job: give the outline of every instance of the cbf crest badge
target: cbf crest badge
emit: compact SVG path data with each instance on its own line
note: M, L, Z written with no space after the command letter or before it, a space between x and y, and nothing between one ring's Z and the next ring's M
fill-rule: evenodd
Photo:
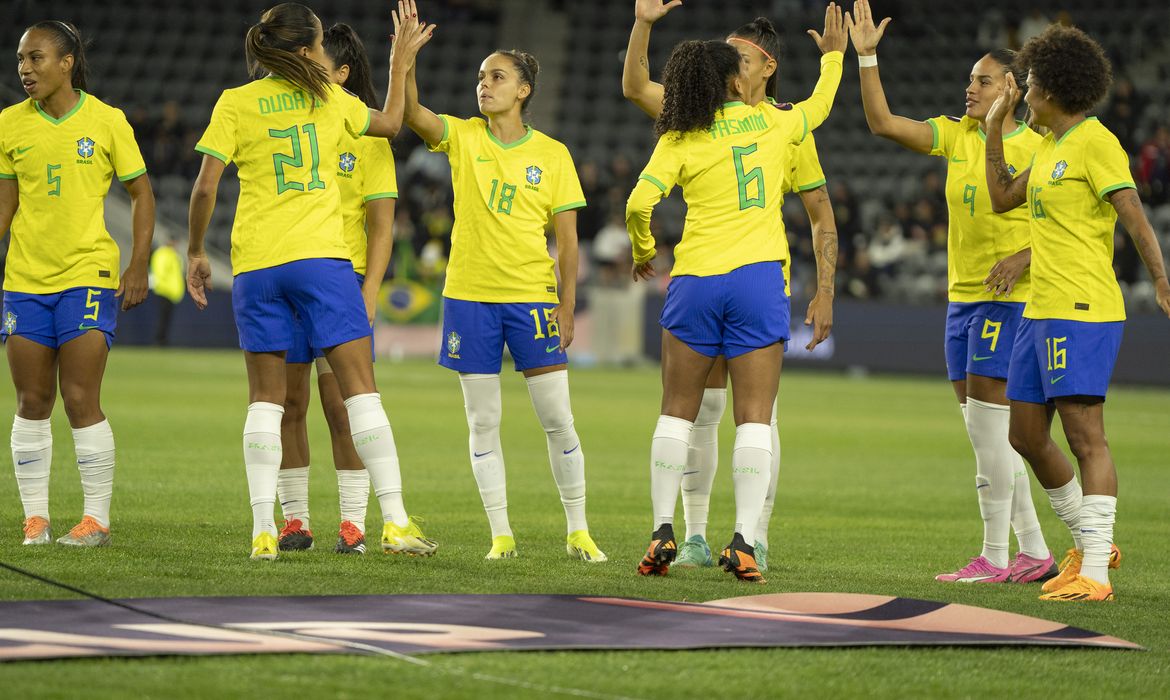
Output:
M355 169L357 157L354 154L347 152L339 155L339 169L347 174L351 172Z
M449 358L460 359L458 354L461 346L461 336L456 332L452 330L447 337L446 342Z
M542 170L534 165L526 168L526 179L529 184L534 186L539 184L541 182Z
M10 311L5 313L3 324L3 330L5 335L12 335L15 330L17 322L17 316Z
M1065 160L1061 160L1056 164L1052 173L1052 179L1057 180L1061 178L1065 173L1069 164Z
M95 142L88 137L83 137L76 142L78 155L83 158L89 158L93 156L94 152Z

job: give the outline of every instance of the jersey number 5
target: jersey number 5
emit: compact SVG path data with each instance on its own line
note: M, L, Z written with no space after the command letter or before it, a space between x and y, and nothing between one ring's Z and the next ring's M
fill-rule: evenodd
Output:
M296 168L304 168L300 135L298 128L308 137L311 157L310 180L307 186L307 190L325 189L325 184L318 173L320 160L315 125L311 123L299 127L295 125L283 130L269 129L269 137L290 140L293 154L273 153L273 159L278 195L290 190L306 192L306 185L302 182L287 180L284 170L285 166Z
M47 183L51 188L48 192L48 196L60 196L61 190L61 179L60 175L54 175L54 171L59 170L62 166L59 164L47 164Z
M754 207L765 208L765 190L762 167L756 167L746 173L743 162L743 156L755 153L757 149L757 143L746 147L732 147L733 157L737 179L740 211ZM755 197L749 197L749 191L753 182L755 183Z

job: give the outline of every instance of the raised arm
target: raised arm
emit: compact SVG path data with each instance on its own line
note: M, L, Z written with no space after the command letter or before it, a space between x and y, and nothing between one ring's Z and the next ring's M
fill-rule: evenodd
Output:
M382 111L370 109L370 124L365 134L392 139L398 135L402 125L405 111L407 74L413 69L418 52L432 37L436 25L427 25L419 21L414 0L399 0L397 10L392 12L394 31L390 60L389 81L386 100Z
M149 266L155 221L155 200L149 177L144 173L124 183L131 200L132 238L133 236L131 259L122 275L116 295L122 299L122 310L127 310L142 303L146 299L149 289Z
M892 114L886 100L877 65L876 49L891 18L886 17L875 27L868 0L855 0L853 17L847 16L846 21L850 38L859 57L862 100L867 124L871 133L893 141L907 148L923 153L930 153L934 144L934 131L927 122L915 120Z
M807 122L807 129L811 131L823 123L829 114L841 79L843 54L848 42L845 22L840 7L831 2L826 8L824 34L820 34L811 29L806 32L814 39L822 53L820 76L810 97L796 105L804 115Z
M1020 97L1013 75L1009 72L1006 77L1005 91L993 104L985 120L986 128L986 177L991 204L995 213L1007 212L1025 203L1027 199L1027 184L1031 168L1013 176L1004 157L1002 133L1002 122L1007 113L1014 111Z
M206 233L215 205L219 182L226 167L225 163L218 158L205 154L202 161L201 168L192 190L189 211L189 233L187 289L199 309L204 309L207 305L206 291L211 289L210 266L205 250L204 244Z
M559 274L559 302L552 314L558 325L561 351L567 349L574 339L574 317L576 302L578 254L577 210L571 209L554 214L553 223L557 244L557 259Z
M1170 317L1170 283L1167 278L1163 256L1157 237L1148 220L1136 190L1127 187L1111 193L1109 197L1123 225L1133 241L1154 283L1157 303L1163 312Z
M662 110L664 92L662 84L651 81L649 72L648 53L649 38L652 25L671 10L682 4L682 0L673 0L665 4L660 0L635 0L635 23L631 31L623 68L622 81L623 95L653 119L657 119Z

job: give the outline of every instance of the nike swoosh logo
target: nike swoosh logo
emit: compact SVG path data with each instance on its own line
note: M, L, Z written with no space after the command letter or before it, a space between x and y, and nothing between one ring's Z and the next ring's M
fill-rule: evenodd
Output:
M990 487L990 484L981 484L977 486L977 490L988 487Z
M496 159L492 158L485 158L481 156L477 156L476 161L477 162L483 163L488 162L492 162Z
M495 451L494 450L492 451L488 451L484 453L473 452L474 456L474 458L480 458L491 454Z
M79 324L78 330L85 330L98 329L98 325L93 325Z
M34 458L36 459L24 460L18 460L18 465L22 466L28 464L40 461L40 458Z
M990 359L994 356L981 356L975 355L972 359L976 362Z
M545 352L548 353L552 353L556 351L560 348L559 344L557 344L546 347Z
M967 159L959 159L955 157L951 157L950 162L956 163L960 163L967 162Z
M683 472L683 476L697 474L699 473L698 469L693 471L685 471Z
M569 450L562 451L566 455L568 455L576 451L580 446L579 444Z
M95 458L87 459L84 460L80 459L77 460L77 464L82 465L94 463L101 461L104 458L100 457Z
M1055 384L1062 380L1066 375L1061 375L1061 376L1054 378L1050 380L1050 384L1054 385Z
M17 154L22 154L32 149L34 147L30 146L28 147L17 147L16 150Z

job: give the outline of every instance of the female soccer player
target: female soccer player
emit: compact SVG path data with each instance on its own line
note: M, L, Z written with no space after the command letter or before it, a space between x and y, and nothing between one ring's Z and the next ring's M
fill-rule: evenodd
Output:
M1074 541L1058 576L1044 583L1042 600L1095 601L1114 599L1108 572L1121 558L1112 543L1118 478L1104 432L1103 405L1122 336L1125 307L1112 267L1114 231L1118 217L1133 240L1154 283L1159 307L1170 316L1170 289L1158 241L1144 213L1130 173L1128 157L1111 131L1085 113L1105 96L1111 81L1111 67L1100 45L1078 28L1054 25L1026 43L1017 57L1017 69L1028 71L1026 101L1037 123L1049 129L1028 167L1016 175L1005 160L1001 118L1013 111L1020 96L1013 79L991 109L987 134L986 182L995 211L1008 211L1026 203L1030 215L1032 287L1012 355L1007 390L1011 405L1010 443L1028 461ZM1067 458L1050 436L1053 413L1059 413L1063 430L1081 472L1083 491Z
M687 534L673 565L685 567L712 566L711 552L705 536L711 490L718 463L718 427L726 405L727 368L725 359L720 355L711 370L691 437L687 466L681 487ZM837 241L833 211L812 133L795 148L791 171L784 181L783 192L798 191L811 223L817 267L817 291L809 305L804 324L815 324L813 340L805 347L810 350L828 337L832 324L832 302L835 291ZM623 94L652 118L657 120L663 108L663 86L650 80L647 55L651 25L682 3L678 0L664 4L661 0L636 0L635 17L623 70ZM775 105L778 94L778 60L781 50L780 39L769 19L760 17L734 31L727 40L740 52L748 85L747 105L754 106L765 100ZM767 570L768 529L778 483L780 447L775 406L770 423L772 435L771 477L754 544L759 571ZM783 260L788 260L786 240ZM787 103L779 109L793 109Z
M1029 286L1027 271L1029 236L1026 210L1022 207L996 214L983 184L985 134L989 126L988 109L1006 87L1014 53L1005 49L988 53L973 65L966 90L966 111L961 118L942 116L920 121L892 114L887 104L877 67L876 48L890 19L874 25L868 0L857 0L849 30L859 56L863 105L870 131L912 150L947 158L948 250L948 313L945 338L947 368L976 457L976 492L984 525L982 553L957 571L936 575L938 581L972 583L1031 582L1053 575L1053 558L1045 543L1031 497L1028 473L1008 442L1008 403L1005 393L1008 365ZM1042 138L1009 113L998 124L1005 132L1006 153L1013 168L1025 169ZM1009 531L1013 527L1020 547L1015 559L1009 561Z
M651 487L655 532L637 571L644 575L665 575L677 552L672 523L694 420L702 403L703 386L717 356L725 355L735 392L733 408L737 430L733 462L736 515L736 530L719 563L739 579L763 583L752 544L770 479L772 442L769 424L782 362L782 342L788 339L789 308L784 275L784 229L779 210L781 185L790 169L791 149L827 118L841 75L841 56L847 40L840 8L831 3L826 12L825 37L811 31L823 53L821 78L807 103L786 112L763 103L750 107L742 102L748 90L737 49L725 42L688 41L676 46L665 68L663 108L654 128L660 139L627 204L627 224L633 244L635 280L653 277L654 242L648 225L652 208L679 183L689 208L663 312L663 400L651 450Z
M116 297L125 311L145 300L154 221L154 198L140 150L123 112L86 93L85 45L75 26L59 21L41 21L29 27L20 39L17 55L18 71L29 98L0 112L0 230L13 232L5 270L3 332L18 405L11 436L12 456L24 511L24 545L51 543L48 497L52 444L50 421L58 384L72 432L84 496L84 516L58 543L76 546L102 546L110 543L110 513L115 461L114 437L100 402L103 375L116 324ZM119 249L104 227L103 202L114 176L124 183L131 197L133 245L130 263L119 278Z
M492 545L486 559L517 557L515 538L508 522L504 457L499 435L501 417L500 372L505 342L527 383L532 403L546 435L551 467L567 519L566 552L587 562L607 560L590 536L586 520L584 456L571 413L566 351L573 339L577 260L576 210L586 205L568 148L521 121L537 87L537 59L522 51L500 51L490 54L480 66L476 93L483 118L460 119L449 115L439 116L419 104L413 72L408 80L405 122L435 151L446 153L451 161L455 216L451 254L443 296L443 343L438 364L458 372L465 400L471 463L492 532ZM560 278L559 286L544 234L550 223L555 231ZM413 1L399 7L414 15Z
M309 453L306 421L310 392L311 362L316 361L321 404L329 427L340 498L341 522L336 553L365 553L365 520L370 478L353 446L348 419L338 383L321 350L310 347L299 321L294 345L286 356L287 393L282 421L282 462L277 484L277 493L286 522L277 540L281 550L310 549L313 545L308 502ZM393 157L388 140L367 135L348 142L338 155L336 177L340 192L344 234L364 302L368 321L373 322L378 292L390 258L397 186ZM370 63L364 46L352 27L339 23L323 33L324 66L331 80L360 98L368 107L377 108Z
M412 26L398 37L400 51L392 65L391 88L384 111L373 110L328 79L321 21L305 6L287 2L269 9L248 32L245 47L252 73L268 76L223 93L196 148L205 157L191 196L188 289L199 308L206 308L210 269L203 245L220 178L228 162L238 165L241 190L232 232L233 308L248 371L250 403L244 429L244 456L254 520L251 558L270 560L277 556L274 504L281 452L281 418L286 397L285 353L294 346L294 320L302 322L310 347L321 348L334 371L345 403L355 450L368 471L383 512L382 547L386 551L428 555L438 546L425 537L403 506L401 476L392 432L375 385L369 343L370 325L345 241L339 187L332 173L333 159L346 152L353 136L393 137L400 128L406 56L428 41L433 27Z

